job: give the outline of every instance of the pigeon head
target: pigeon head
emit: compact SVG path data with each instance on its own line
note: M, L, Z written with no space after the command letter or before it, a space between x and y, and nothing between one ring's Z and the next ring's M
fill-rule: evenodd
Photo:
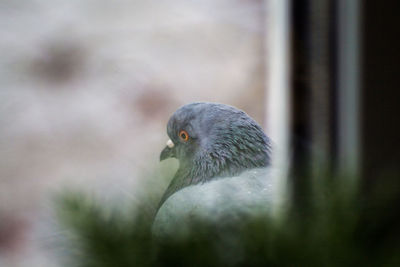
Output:
M160 156L160 161L172 157L179 159L179 169L164 195L162 202L172 194L185 186L209 181L216 177L225 177L237 175L247 169L269 166L271 146L269 138L265 135L260 126L244 112L231 106L213 103L193 103L180 107L171 117L167 126L167 133L170 138Z

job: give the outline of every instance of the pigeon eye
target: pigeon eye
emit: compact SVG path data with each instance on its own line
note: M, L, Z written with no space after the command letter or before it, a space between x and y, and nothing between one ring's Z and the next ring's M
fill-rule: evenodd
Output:
M185 142L188 141L189 137L188 133L184 130L182 130L179 132L179 136L181 140Z

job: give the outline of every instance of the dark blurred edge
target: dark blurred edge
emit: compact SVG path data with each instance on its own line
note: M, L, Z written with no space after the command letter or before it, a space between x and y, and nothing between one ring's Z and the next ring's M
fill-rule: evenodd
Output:
M309 201L311 180L314 168L324 165L325 171L333 170L336 163L337 133L336 110L336 95L337 89L336 82L336 60L335 33L336 9L331 1L300 0L291 2L291 24L292 34L291 38L292 64L291 87L292 85L291 103L293 103L291 111L291 146L293 150L293 159L291 169L291 187L295 206L294 210L304 212Z
M359 1L359 62L360 84L358 100L360 104L359 115L361 122L353 127L358 127L360 147L358 172L361 192L360 198L364 199L364 221L359 224L375 233L368 242L378 247L379 240L391 238L400 241L400 214L398 210L400 206L400 160L399 123L398 114L400 114L399 79L399 49L400 45L399 30L400 18L396 13L400 6L397 1ZM292 49L292 101L291 144L293 148L293 164L291 168L291 187L294 213L307 216L308 207L311 202L310 195L311 176L323 175L323 171L338 173L342 156L339 151L339 145L342 140L339 117L340 112L338 72L340 72L338 38L342 30L339 19L343 10L339 8L339 1L331 0L292 0L291 5Z
M363 34L362 41L363 45L362 56L362 137L363 157L362 172L367 187L373 187L379 177L383 174L400 173L400 143L399 139L400 133L400 125L398 116L400 113L400 95L399 91L400 79L399 65L400 59L400 54L398 49L400 46L400 28L397 26L400 22L400 18L397 13L400 7L399 1L371 1L364 1L362 13L363 18L362 29Z
M375 234L368 241L372 248L381 242L399 242L400 238L400 146L400 127L398 115L400 114L400 98L399 87L400 81L399 64L400 60L398 48L400 47L400 30L398 26L400 22L400 18L397 13L400 7L400 3L396 1L370 1L363 1L362 20L362 100L361 112L362 116L361 132L362 158L361 172L364 191L369 199L388 199L387 206L378 206L375 201L371 201L365 211L365 218L370 213L378 210L380 216L369 221L368 227L372 228Z

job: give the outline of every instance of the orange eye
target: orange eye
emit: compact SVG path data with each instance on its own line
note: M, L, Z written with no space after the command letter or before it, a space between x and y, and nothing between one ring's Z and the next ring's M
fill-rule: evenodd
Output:
M188 133L184 130L182 130L179 132L179 136L181 140L185 142L188 141L189 137Z

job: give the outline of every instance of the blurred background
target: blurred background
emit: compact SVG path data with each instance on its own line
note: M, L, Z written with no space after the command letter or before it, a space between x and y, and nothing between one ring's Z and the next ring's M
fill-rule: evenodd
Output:
M262 124L264 120L264 25L263 0L238 1L218 0L194 1L180 0L158 1L131 1L125 0L109 1L75 0L71 1L49 0L5 0L0 2L0 238L0 266L58 266L48 242L55 234L48 227L52 196L63 189L77 187L105 198L117 195L131 199L141 188L142 179L159 172L159 154L167 139L166 124L169 117L180 105L195 101L216 101L236 106L244 110Z
M150 186L163 188L174 173L176 162L159 163L159 154L167 139L166 124L170 115L181 105L195 101L211 101L229 104L244 110L264 127L283 154L277 157L289 171L292 206L300 214L307 209L311 178L343 175L354 180L366 205L356 211L369 218L359 221L369 229L360 243L370 246L367 251L376 251L382 242L384 250L400 239L398 206L400 202L399 164L400 152L398 113L399 55L399 18L395 13L400 7L394 1L298 0L168 0L162 1L94 0L1 0L0 8L0 266L59 266L53 242L61 233L54 228L54 196L66 190L80 190L107 201L116 199L118 204L135 201ZM160 178L149 184L149 177Z

